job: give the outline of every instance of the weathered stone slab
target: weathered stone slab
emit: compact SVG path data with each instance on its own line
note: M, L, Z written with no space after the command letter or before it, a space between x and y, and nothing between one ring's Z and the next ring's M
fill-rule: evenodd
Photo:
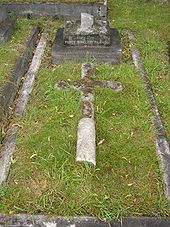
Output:
M170 225L170 218L168 217L130 217L122 218L121 222L118 221L113 219L111 220L107 220L103 221L98 219L94 217L85 216L75 217L49 217L41 215L27 215L23 214L11 215L2 215L4 214L0 215L0 225L3 227L7 227L5 226L12 227L16 226L19 227L29 227L27 226L34 227L169 227Z
M0 27L0 42L4 42L10 39L11 36L15 28L16 22L17 21L13 18L7 18L1 22Z
M10 106L13 101L18 89L22 78L28 69L29 67L30 60L33 55L33 51L35 47L39 32L40 32L40 30L38 26L34 26L32 33L30 36L29 41L28 39L26 50L21 55L16 62L13 69L12 70L11 74L7 80L0 89L0 120L7 114L9 106Z
M28 101L29 95L31 94L33 87L36 75L38 71L41 64L42 58L45 50L47 39L47 33L43 33L37 47L33 57L32 61L28 70L25 76L25 79L21 88L19 94L15 108L14 114L21 117L24 111Z
M56 37L53 44L52 51L52 60L53 64L58 64L68 60L72 61L81 62L95 60L99 63L106 63L115 64L120 63L122 56L122 51L120 37L117 29L111 28L110 31L110 42L111 42L110 46L68 46L64 44L64 37L63 28L59 28L57 32Z
M48 3L40 2L15 2L7 3L3 2L5 3L0 3L0 8L5 10L6 8L7 12L13 13L17 15L41 15L60 16L68 18L79 18L81 13L88 13L98 17L106 17L107 13L107 5L100 3L89 3L85 4L77 3L64 3L46 2Z
M6 11L5 9L0 9L0 23L5 20L7 16Z

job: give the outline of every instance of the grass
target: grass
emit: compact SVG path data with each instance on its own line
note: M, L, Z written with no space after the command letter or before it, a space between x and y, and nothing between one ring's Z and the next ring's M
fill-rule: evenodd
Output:
M128 28L133 29L136 33L136 38L137 45L142 52L142 59L145 67L151 80L156 97L160 112L163 118L164 123L169 141L170 139L170 118L169 114L170 110L170 99L168 98L170 95L170 80L169 73L168 52L167 43L170 39L170 29L169 24L170 16L169 12L170 8L170 4L166 4L158 3L158 1L148 1L130 0L126 1L126 4L121 4L120 1L115 1L109 0L109 6L110 10L109 12L109 16L112 26L114 26L121 30Z
M17 20L16 28L14 33L12 37L9 41L4 43L0 43L0 66L1 64L0 71L0 82L1 84L5 82L6 79L8 79L8 77L13 66L18 56L24 51L26 42L29 37L29 36L31 33L32 23L27 20Z
M137 44L142 52L142 58L153 85L166 128L168 128L170 123L168 114L169 110L169 98L167 90L168 84L166 42L168 38L168 12L167 5L144 1L128 0L125 5L123 1L114 0L114 2L110 1L110 11L109 16L112 26L118 27L122 34L122 42L126 44L124 48L124 62L118 66L97 65L96 79L107 79L121 81L124 87L123 91L119 93L99 88L95 92L95 113L97 136L97 167L93 168L83 164L75 163L76 137L77 124L81 116L81 105L79 92L72 90L55 91L53 87L56 81L63 79L73 81L79 79L81 65L67 62L61 65L51 66L50 61L51 54L50 47L51 37L50 37L44 60L38 75L36 83L26 112L22 120L13 119L22 126L18 137L16 153L13 158L11 170L8 183L2 187L0 192L1 198L0 213L23 213L57 215L90 215L102 218L120 218L124 216L170 216L169 204L163 194L162 180L156 155L154 140L154 130L151 120L151 114L146 101L146 93L142 82L129 57L128 45L123 31L127 27L136 30ZM47 21L44 26L50 27L53 35L58 23L49 26ZM161 79L157 77L163 72L164 77Z

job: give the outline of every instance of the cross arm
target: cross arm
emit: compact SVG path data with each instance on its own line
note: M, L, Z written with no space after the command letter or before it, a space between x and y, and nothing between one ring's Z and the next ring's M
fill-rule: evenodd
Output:
M121 91L123 88L121 83L116 81L102 80L96 80L95 82L95 86L99 86L104 88L108 88L112 89L116 91Z
M71 83L71 82L66 81L62 80L57 82L54 86L55 89L59 90L65 88L72 88L80 91L84 89L86 89L90 87L87 82L83 79L77 81L75 81ZM91 81L91 86L95 86L92 84L95 82Z
M57 82L54 86L54 88L58 90L64 88L70 88L71 86L69 82L61 80L62 81Z
M80 83L76 82L78 83L75 82L71 83L67 81L61 80L62 81L58 81L54 86L55 89L59 90L64 88L68 88L79 89L80 85Z

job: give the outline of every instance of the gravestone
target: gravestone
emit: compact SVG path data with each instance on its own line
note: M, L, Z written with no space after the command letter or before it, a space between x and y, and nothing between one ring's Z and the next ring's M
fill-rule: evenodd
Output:
M119 34L117 30L118 29L110 28L107 20L102 18L98 19L91 15L86 13L81 13L81 19L77 21L67 21L64 29L62 28L58 29L53 45L52 50L52 62L55 64L60 63L66 60L73 60L79 62L84 61L88 58L93 59L100 63L108 63L115 64L121 62L121 44Z
M15 18L11 18L7 16L6 11L4 9L0 9L0 42L3 42L8 40L8 38L9 40L14 30L16 21Z
M103 80L95 80L94 78L95 72L95 68L94 64L90 63L84 63L82 65L81 80L73 82L74 83L69 83L65 81L59 81L59 82L55 84L55 89L68 88L73 88L80 91L81 92L82 108L82 117L78 125L77 140L77 144L76 161L85 162L90 163L88 164L96 165L96 134L95 130L94 109L94 96L93 92L95 88L95 87L100 86L98 87L108 88L112 89L116 91L120 91L122 90L122 86L120 82L111 81Z

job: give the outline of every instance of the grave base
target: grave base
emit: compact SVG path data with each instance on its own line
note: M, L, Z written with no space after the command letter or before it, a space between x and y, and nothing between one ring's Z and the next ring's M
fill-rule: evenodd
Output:
M97 62L98 63L104 63L115 64L120 63L122 57L122 53L120 37L117 29L112 28L110 29L111 37L111 45L109 46L73 46L65 45L63 40L63 32L64 30L65 29L61 28L57 30L57 33L53 44L52 51L52 63L55 64L63 63L65 61L69 60L77 62L93 61L93 60Z

